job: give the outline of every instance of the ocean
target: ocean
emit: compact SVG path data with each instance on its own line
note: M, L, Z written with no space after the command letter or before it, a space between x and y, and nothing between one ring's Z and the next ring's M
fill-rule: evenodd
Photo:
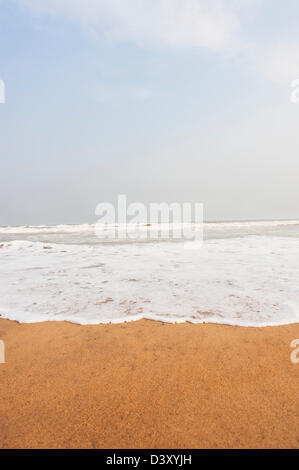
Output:
M137 320L143 318L168 322L216 323L243 326L268 326L299 322L299 221L215 222L205 223L203 229L204 240L202 246L194 250L185 249L184 241L148 239L140 240L133 228L128 241L113 239L114 226L106 227L110 235L108 240L97 236L94 224L75 225L8 227L0 227L0 317L24 322L67 321L82 324L115 323ZM145 225L141 229L149 233L153 228Z

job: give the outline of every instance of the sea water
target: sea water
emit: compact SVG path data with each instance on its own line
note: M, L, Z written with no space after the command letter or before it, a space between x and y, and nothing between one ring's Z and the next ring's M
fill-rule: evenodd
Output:
M67 321L83 324L116 323L144 318L169 322L217 323L244 326L257 326L278 325L299 322L299 221L260 221L256 222L219 222L203 224L204 243L196 249L185 249L185 243L175 240L139 239L133 229L128 240L122 241L113 238L115 226L105 227L109 235L107 239L97 235L94 225L75 225L15 227L0 227L0 317L24 322ZM150 232L154 227L144 226L142 230Z

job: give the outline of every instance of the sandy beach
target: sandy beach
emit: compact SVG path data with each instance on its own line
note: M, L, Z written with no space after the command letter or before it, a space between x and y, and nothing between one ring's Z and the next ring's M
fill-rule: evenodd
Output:
M299 336L299 325L259 328L246 328L207 324L167 324L145 320L115 325L94 325L83 326L62 322L23 324L7 320L0 320L0 338L5 342L6 364L0 364L0 448L299 448L299 365L290 361L290 342Z

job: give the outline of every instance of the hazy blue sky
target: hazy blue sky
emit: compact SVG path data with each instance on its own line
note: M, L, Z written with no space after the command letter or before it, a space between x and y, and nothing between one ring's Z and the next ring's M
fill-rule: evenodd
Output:
M6 83L6 104L0 104L0 225L96 222L94 211L98 202L114 202L118 194L127 194L129 202L193 201L204 202L207 219L268 218L299 218L299 105L291 102L291 82L299 77L299 0L122 0L0 0L0 78Z

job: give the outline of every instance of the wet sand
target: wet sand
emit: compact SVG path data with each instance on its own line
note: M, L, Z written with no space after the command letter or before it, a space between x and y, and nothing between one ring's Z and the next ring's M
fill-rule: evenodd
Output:
M299 324L264 328L246 328L207 324L166 324L145 320L126 324L85 326L63 323L20 324L6 320L0 320L0 339L5 342L6 364L0 364L0 448L250 448L299 448L299 365L290 361L290 342L299 337Z

